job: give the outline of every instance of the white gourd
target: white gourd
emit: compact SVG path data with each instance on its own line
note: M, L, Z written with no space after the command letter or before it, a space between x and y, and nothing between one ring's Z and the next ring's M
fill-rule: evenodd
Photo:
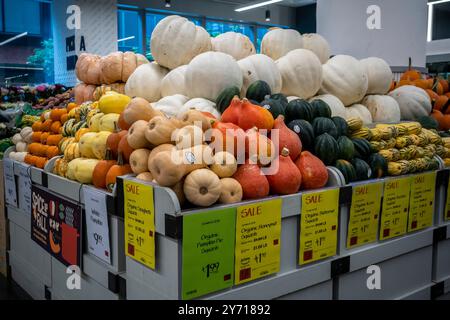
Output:
M368 77L362 64L356 59L350 56L344 55L339 55L330 59L327 63L323 65L323 79L321 93L328 93L337 97L347 106L360 102L366 94L368 87Z
M408 85L397 88L388 95L396 100L399 105L401 114L401 120L416 120L422 116L428 116L432 110L432 106L428 95L426 91L420 88L413 86Z
M168 71L166 69L155 63L148 63L140 66L135 70L129 78L125 86L125 92L127 96L134 97L138 97L143 98L150 102L154 102L160 100L161 96L161 83Z
M219 52L206 52L196 57L190 62L186 71L185 80L185 86L187 94L192 98L204 98L214 102L221 92L225 89L235 86L240 90L242 88L243 80L242 72L237 63L230 55Z
M161 85L161 96L164 97L173 95L178 94L186 95L185 88L185 73L187 69L187 65L183 65L169 72L163 79Z
M23 142L25 141L21 141L17 143L15 147L16 147L16 151L19 152L26 152L28 147L27 143Z
M20 133L18 133L14 135L11 139L12 143L16 145L20 142L24 141L23 140L22 135L21 137Z
M189 100L188 97L178 94L177 95L169 96L163 98L157 102L151 104L154 109L157 110L162 111L166 116L171 117L176 117L183 108L183 105Z
M212 50L218 52L222 52L231 55L234 59L239 60L243 59L247 57L256 53L256 50L253 44L249 38L243 34L234 32L227 32L222 34L221 34L216 37L211 39L212 45Z
M355 104L346 108L346 115L347 113L346 119L353 118L360 118L363 122L366 125L370 124L373 122L371 113L370 112L364 105L359 104Z
M175 15L170 15L159 22L152 33L150 44L152 55L157 63L172 70L180 66L188 64L193 58L200 54L211 50L211 39L208 33L204 28L197 26L186 18Z
M206 99L200 98L195 98L186 102L180 111L179 114L180 115L190 110L190 109L194 109L203 112L208 112L212 114L218 119L220 119L221 115L219 111L216 108L216 104L213 102Z
M396 100L390 96L384 95L369 95L362 99L364 100L360 103L367 107L371 114L374 122L387 123L396 123L400 122L401 118L400 108Z
M345 119L347 116L347 111L343 103L336 97L330 94L326 94L322 95L316 96L310 99L310 102L316 100L320 99L321 100L328 104L332 112L333 117L337 116L341 117Z
M262 40L261 45L261 53L266 55L270 57L274 60L277 60L293 50L303 48L303 39L301 35L298 31L291 29L277 29L272 30L265 34Z
M253 83L259 80L265 81L269 86L273 93L279 93L282 88L282 81L281 74L275 62L269 57L265 55L261 54L256 54L248 57L237 62L242 72L243 78L243 85L241 91L241 97L245 97L248 87Z
M374 57L369 57L371 58L364 59L360 61L364 67L368 78L368 87L367 94L384 95L388 93L390 88L393 77L392 71L390 67L387 62L382 59Z
M297 96L303 99L307 99L316 95L320 88L322 83L322 64L315 54L308 50L304 49L298 49L288 53L288 54L280 59L276 62L282 77L282 90L280 92L288 96Z
M329 44L326 40L325 38L318 34L303 34L303 41L304 49L306 49L310 50L315 53L323 65L325 63L329 60L330 54L330 48Z

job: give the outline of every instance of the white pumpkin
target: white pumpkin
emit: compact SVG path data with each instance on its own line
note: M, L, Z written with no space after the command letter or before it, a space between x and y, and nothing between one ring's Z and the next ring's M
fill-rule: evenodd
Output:
M188 97L178 94L176 95L168 96L163 98L157 102L156 103L152 103L151 106L156 110L162 111L166 116L171 117L176 117L182 109L183 105L190 99Z
M280 29L276 28L266 33L262 40L261 45L261 53L266 55L272 58L273 60L277 60L293 50L303 48L303 39L301 35L298 31L291 29Z
M237 62L242 72L243 78L243 84L241 92L241 97L245 97L248 87L253 83L259 80L265 81L270 87L273 93L279 93L282 88L282 79L281 74L275 62L269 57L265 55L261 54L256 54L248 57Z
M368 87L367 94L384 95L388 93L390 88L393 77L392 71L390 67L386 61L382 59L374 57L369 57L371 58L364 59L360 61L365 69L366 73L368 77Z
M329 93L339 98L343 102L345 106L349 106L362 100L366 94L368 86L368 77L362 64L356 59L350 56L344 55L337 55L329 60L326 64L323 65L323 79L321 93Z
M387 123L396 123L400 122L401 118L400 108L396 100L390 96L384 95L369 95L362 99L364 100L360 103L367 107L371 114L374 122Z
M250 39L246 36L240 33L232 32L228 32L221 34L216 37L211 39L212 43L212 51L222 52L231 55L234 59L239 60L243 59L247 57L256 53L256 49Z
M307 99L312 97L317 94L321 86L322 80L322 65L320 61L314 53L305 49L298 49L290 52L276 62L282 77L282 91L280 92L288 96L297 96L303 99Z
M355 104L351 106L346 108L346 119L353 118L360 118L363 122L366 125L370 124L373 122L371 113L370 112L364 105L359 104Z
M330 56L330 48L329 44L325 38L318 34L304 34L302 35L303 39L303 48L306 49L310 50L315 53L323 65L325 63L329 60Z
M127 82L125 86L125 94L131 97L138 97L143 98L150 102L158 101L161 97L161 84L162 80L168 72L167 69L163 68L159 65L155 63L148 63L140 66L132 73Z
M179 114L180 115L190 110L190 109L194 109L203 112L208 112L215 116L218 119L222 118L220 113L216 108L216 104L213 102L206 99L200 98L195 98L186 102L181 110Z
M185 86L187 94L192 98L198 97L207 99L211 101L215 101L219 95L224 89L235 86L240 90L242 88L243 80L242 72L237 63L230 55L219 52L208 52L201 54L192 60L187 67L185 78Z
M157 25L152 33L150 44L152 55L157 63L172 70L180 66L188 64L193 58L200 54L211 50L211 39L208 33L204 28L197 26L186 18L175 15L171 15L161 20Z
M343 103L336 97L330 94L326 94L322 95L316 96L311 99L310 98L310 102L316 100L321 100L325 102L330 108L332 112L333 117L337 116L341 117L345 119L347 116L347 111Z
M408 85L397 88L388 95L396 100L399 105L401 114L401 120L416 120L422 116L428 116L432 110L432 106L428 95L426 91L420 88L413 86Z
M183 65L169 72L163 79L161 85L161 96L164 97L173 95L178 94L186 95L185 90L185 74L187 69L187 65Z

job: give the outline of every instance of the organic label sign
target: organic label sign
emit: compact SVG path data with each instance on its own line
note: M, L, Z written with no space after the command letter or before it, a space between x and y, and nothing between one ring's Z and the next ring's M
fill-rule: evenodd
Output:
M81 209L79 205L63 199L49 192L32 184L31 225L31 238L42 247L61 262L67 266L74 265L81 266L82 239L81 234L82 222Z
M352 201L349 218L347 238L347 248L351 248L365 244L371 243L377 241L378 231L378 226L381 203L382 187L382 183L370 183L372 184L354 186L353 188Z
M433 222L434 204L435 194L436 172L431 172L411 177L411 190L409 210L408 228L408 232L424 229L431 226Z
M5 199L6 203L12 206L17 207L18 205L17 201L17 197L16 182L14 172L14 166L12 160L6 158L3 160L4 168L4 175L5 195Z
M107 194L89 186L83 186L84 197L86 218L87 240L88 251L100 259L109 264L111 263L108 217L107 208Z
M302 265L336 255L337 247L339 200L340 189L332 189L314 193L307 193L302 195L301 219L300 226L299 265Z
M155 269L155 221L154 210L153 187L150 185L146 185L130 181L124 181L124 200L125 222L125 247L126 255L138 261L151 269Z
M193 299L222 289L229 288L233 285L234 263L234 244L236 208L226 209L183 216L182 262L182 299Z
M18 190L19 206L22 211L27 212L31 212L31 180L29 175L28 170L29 167L24 165L25 164L21 164L17 166L19 170L18 181Z
M411 180L410 176L405 178L391 179L386 180L384 188L384 192L382 208L380 235L380 240L388 239L406 234L407 226L408 213L410 194Z
M268 201L249 204L237 208L236 229L235 268L235 284L241 284L247 282L278 272L280 268L281 224L281 215L282 199L277 199Z

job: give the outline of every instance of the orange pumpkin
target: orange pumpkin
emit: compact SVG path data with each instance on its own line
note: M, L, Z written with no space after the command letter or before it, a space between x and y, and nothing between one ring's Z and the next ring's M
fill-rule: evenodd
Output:
M450 129L450 125L450 121L445 118L449 118L450 120L450 115L444 115L438 110L433 110L431 116L432 117L438 122L440 130L447 130ZM448 129L444 129L447 127L447 121L449 125Z
M45 132L49 132L51 130L52 120L50 119L46 120L45 120L42 125L42 129L41 131Z
M67 110L65 109L52 109L52 110L50 114L50 119L53 121L60 121L62 115L67 113Z
M39 120L39 121L34 122L32 126L32 130L35 132L43 131L42 130L42 126L43 122Z
M43 132L41 135L40 143L41 142L43 144L47 144L47 140L50 135L50 133L48 132Z
M412 84L414 83L409 80L399 80L401 81L397 82L396 88L397 88L408 85L414 85Z
M439 97L439 95L437 93L430 89L427 89L426 91L428 94L430 98L431 103L434 104L435 102Z
M106 175L106 186L108 191L112 192L116 183L116 181L117 177L132 173L132 170L130 165L128 164L124 164L123 161L122 155L123 154L119 153L118 162L109 169Z
M413 82L414 86L421 88L425 90L432 88L430 86L430 84L429 79L419 79L414 81ZM431 86L432 84L433 83L431 79Z
M62 125L60 121L56 121L52 123L50 131L55 134L59 134L62 127Z
M128 162L132 152L135 150L129 146L131 145L128 144L127 135L124 135L121 139L118 146L118 154L122 154L122 155L124 162Z
M67 121L69 117L70 116L66 113L67 114L63 114L60 119L60 121L63 125L66 121L67 123Z
M113 166L117 164L117 161L112 159L112 154L111 150L108 149L106 153L106 159L104 160L99 161L95 168L94 167L93 178L93 185L98 188L106 189L106 177L108 172L111 168Z
M50 135L47 139L47 145L52 146L58 146L63 137L61 134L57 134L53 135Z
M39 132L33 132L32 135L32 142L39 142L40 144L40 140L41 138L42 132L38 131Z
M412 69L412 59L413 58L409 57L409 63L408 70L402 74L401 79L402 80L414 81L420 79L421 79L421 74L419 71Z
M439 79L439 81L441 85L443 88L444 94L449 92L450 88L449 87L449 82L447 80L443 79Z
M121 130L123 131L113 133L110 135L109 136L107 140L107 148L109 148L111 150L112 154L116 159L118 155L118 150L119 144L122 138L123 137L127 135L127 131L125 130Z
M37 168L44 169L45 166L48 160L47 158L43 157L36 157L36 161L35 165Z
M127 130L131 127L130 126L125 120L124 118L124 114L123 111L120 115L118 122L118 124L117 124L119 129L122 130Z
M397 84L395 80L392 80L391 85L389 89L389 92L393 91L396 87Z
M30 143L28 147L28 152L33 155L39 155L40 151L41 150L43 145L40 143Z
M46 156L49 160L50 159L59 155L59 153L60 155L59 148L55 146L49 146L46 151Z
M24 161L25 163L31 165L31 166L35 166L36 164L37 157L29 153L25 156Z
M435 82L432 89L439 95L444 95L444 89L442 85L437 78L436 80L435 78Z
M68 113L73 109L77 107L78 105L75 103L69 103L67 106L67 111L66 109L67 113Z

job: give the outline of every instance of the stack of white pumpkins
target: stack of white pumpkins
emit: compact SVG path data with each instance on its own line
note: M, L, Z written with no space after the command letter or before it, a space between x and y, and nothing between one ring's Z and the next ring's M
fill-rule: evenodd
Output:
M126 82L125 91L128 96L145 98L156 109L164 112L167 116L175 117L191 109L208 112L220 119L220 113L216 108L215 100L223 90L232 87L241 88L241 97L244 97L250 84L258 80L262 80L268 83L273 93L283 93L291 99L322 99L330 106L333 116L340 116L344 118L359 117L367 124L374 122L393 123L398 122L402 119L411 120L410 103L397 94L387 95L390 87L393 76L389 66L383 59L373 58L358 60L348 55L338 55L330 59L330 48L326 40L318 34L301 34L295 30L274 28L264 36L261 46L261 54L257 54L254 46L246 35L233 32L228 32L211 39L206 30L182 17L174 15L167 17L158 23L151 37L151 51L155 61L138 67Z
M9 154L9 158L16 161L20 162L24 162L25 160L25 156L29 153L27 152L28 146L32 141L32 128L30 127L23 127L20 132L14 135L11 139L11 140L15 147L15 151L14 151Z

